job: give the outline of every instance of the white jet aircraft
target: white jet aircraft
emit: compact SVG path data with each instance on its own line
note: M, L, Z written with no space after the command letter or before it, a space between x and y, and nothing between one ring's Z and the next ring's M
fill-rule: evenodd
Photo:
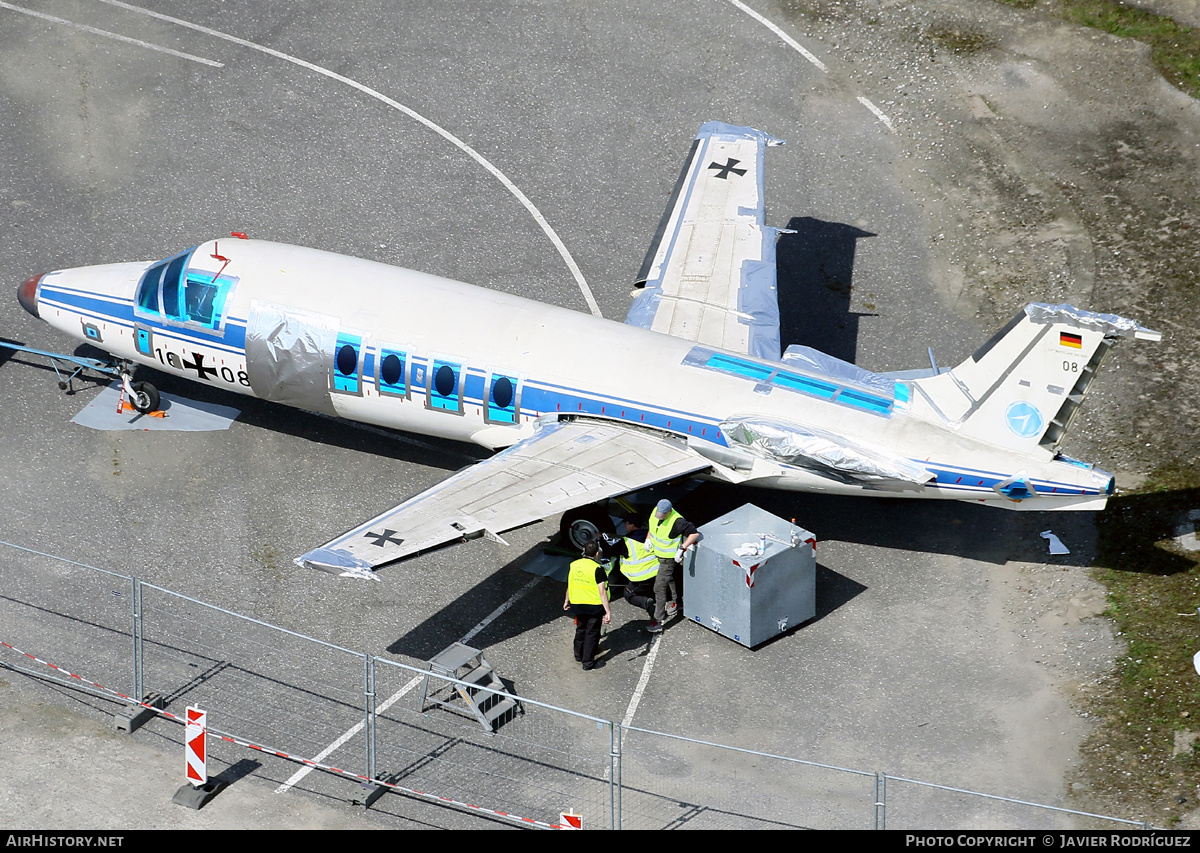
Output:
M802 345L780 350L775 268L776 229L765 225L762 170L765 148L781 143L761 131L713 122L701 128L638 279L642 289L622 323L371 261L232 235L157 261L74 268L32 277L18 289L21 305L57 329L110 352L127 391L139 410L156 409L159 394L150 384L131 382L136 364L278 403L386 427L462 440L500 451L300 557L298 565L364 577L388 563L455 540L498 534L547 517L596 519L596 502L683 476L809 492L962 500L1016 509L1101 509L1114 488L1112 475L1057 452L1061 439L1110 348L1123 336L1157 341L1161 336L1128 319L1062 305L1031 304L973 355L954 368L875 374Z

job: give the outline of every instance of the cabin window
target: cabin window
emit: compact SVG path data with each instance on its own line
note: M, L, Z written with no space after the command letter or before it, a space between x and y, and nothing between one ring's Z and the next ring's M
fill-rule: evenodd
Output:
M361 384L360 357L362 350L362 335L342 331L338 333L334 349L333 390L348 394L361 394Z
M489 376L487 396L487 423L512 424L517 422L519 412L518 393L518 381L517 377L494 373Z
M463 372L462 365L454 362L434 358L431 363L428 388L428 404L431 408L458 413L462 413L462 386Z
M408 360L406 351L384 346L380 346L379 353L377 387L381 395L404 397L408 397L407 372L407 366Z

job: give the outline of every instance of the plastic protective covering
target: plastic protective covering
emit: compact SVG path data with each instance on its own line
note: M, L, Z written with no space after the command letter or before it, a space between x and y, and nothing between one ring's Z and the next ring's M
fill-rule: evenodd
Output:
M877 374L807 346L791 345L786 350L781 359L783 363L818 376L829 377L843 384L857 387L890 400L894 399L895 389L895 381L894 377Z
M905 484L924 485L935 476L922 466L898 455L852 443L833 433L781 420L759 417L729 419L720 425L721 431L731 446L744 448L761 456L806 468L829 469L854 482L871 483L884 487L888 484Z
M338 323L336 318L299 311L256 301L252 303L246 334L246 359L248 380L255 394L261 398L302 409L336 415L329 395L329 379L337 336Z
M747 260L743 265L738 290L738 309L743 316L742 320L749 328L747 355L767 360L777 360L781 349L780 320L776 279L776 242L779 230L768 226L761 226L762 242L761 247L762 261Z
M1032 322L1044 324L1060 322L1122 337L1133 337L1138 339L1156 341L1161 339L1161 333L1146 328L1134 320L1113 314L1102 314L1079 309L1067 304L1054 305L1041 303L1033 303L1026 306L1025 311Z

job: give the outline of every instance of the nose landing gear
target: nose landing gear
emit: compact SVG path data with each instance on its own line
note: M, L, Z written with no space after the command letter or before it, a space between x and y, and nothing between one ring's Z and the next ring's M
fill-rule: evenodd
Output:
M124 393L128 395L129 403L133 409L143 414L153 414L158 412L161 401L161 395L157 388L149 382L132 382L132 375L133 363L123 361L119 366L121 382ZM125 406L124 399L119 406Z

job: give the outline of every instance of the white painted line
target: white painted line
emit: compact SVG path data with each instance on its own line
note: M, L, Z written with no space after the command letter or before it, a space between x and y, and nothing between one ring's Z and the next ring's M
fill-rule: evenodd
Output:
M856 99L871 111L891 132L895 133L896 131L889 117L885 114L869 100L864 97L860 96Z
M493 611L465 635L459 642L466 643L533 589L542 578L534 577L529 582ZM346 743L364 729L365 722L359 722L312 759L316 762L323 762L325 758ZM422 682L424 676L416 676L383 703L376 707L376 715L383 713ZM277 788L273 793L285 793L315 768L306 766L300 769Z
M529 582L468 632L460 641L465 644L487 627L494 620L506 611L531 590L542 580L542 576L534 576Z
M575 279L592 315L601 317L602 313L581 271L563 242L529 198L494 165L467 144L437 124L408 107L363 84L320 66L253 42L213 29L184 20L115 0L98 0L104 3L175 24L264 53L322 75L351 87L403 113L444 138L469 156L490 173L524 206L553 244Z
M654 639L643 670L622 722L623 727L631 725L635 713L650 679L651 672L660 646L663 634L659 634Z
M776 25L738 0L729 0L730 3L765 26L801 54L822 72L829 73L826 65L814 55L785 33ZM889 117L885 114L867 98L859 96L857 100L871 111L893 134L897 132Z
M828 73L828 68L823 62L788 35L779 27L761 15L738 0L729 0L733 5L765 26L773 32L781 39L799 53L822 72Z
M359 722L332 743L311 760L319 763L359 733L364 728L365 722ZM376 707L376 714L383 713L400 699L422 682L423 676L417 676L412 679L403 687L381 705ZM292 787L298 783L315 768L308 766L304 766L291 776L273 792L278 794L285 793Z
M223 63L218 62L100 29L71 21L4 2L0 2L0 8L7 9L51 22L65 25L97 35L109 38L203 64L218 68L224 67Z

